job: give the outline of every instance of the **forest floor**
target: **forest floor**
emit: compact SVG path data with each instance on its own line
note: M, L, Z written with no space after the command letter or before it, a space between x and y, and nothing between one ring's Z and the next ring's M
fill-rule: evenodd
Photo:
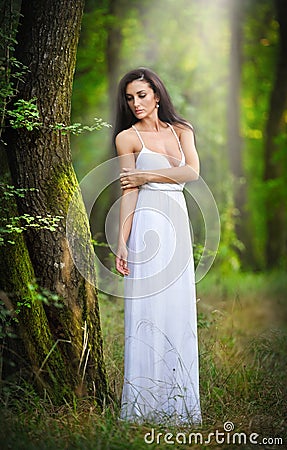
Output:
M123 375L123 333L124 309L123 300L101 296L100 301L105 356L110 385L115 397L114 404L106 406L103 412L99 412L92 399L82 399L57 407L36 395L31 387L23 384L7 388L1 400L1 429L0 450L78 449L85 450L139 450L151 448L237 449L272 449L287 448L286 424L287 412L286 374L287 332L287 294L285 273L236 273L225 275L212 271L197 285L201 404L203 415L203 425L196 428L166 428L151 424L139 425L128 424L118 420L119 405Z

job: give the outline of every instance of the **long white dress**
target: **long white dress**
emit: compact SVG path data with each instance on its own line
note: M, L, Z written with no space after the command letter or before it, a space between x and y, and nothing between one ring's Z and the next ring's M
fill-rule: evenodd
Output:
M190 423L197 424L201 422L199 391L196 305L193 257L188 215L183 190L184 185L170 183L147 183L140 188L128 244L130 274L125 279L125 344L124 383L122 395L121 418L132 422L181 423ZM136 160L136 169L153 170L172 167L166 156L147 149L138 130L133 127L141 142L142 148ZM185 160L179 139L173 127L169 125L177 140L182 156L180 165L185 165Z

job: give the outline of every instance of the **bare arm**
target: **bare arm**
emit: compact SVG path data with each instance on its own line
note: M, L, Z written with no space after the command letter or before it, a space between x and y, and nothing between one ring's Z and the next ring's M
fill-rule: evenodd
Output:
M181 130L180 139L181 144L185 157L185 165L180 167L174 167L149 171L144 171L136 170L128 166L123 167L123 170L121 174L121 185L124 190L129 189L132 187L137 187L149 182L168 183L182 183L190 181L197 180L199 176L199 160L195 145L194 136L192 130L188 129Z
M116 270L123 275L128 275L129 271L127 263L127 258L128 254L126 245L132 225L133 217L138 195L138 187L131 187L122 191L122 196L120 206L119 229L118 242L118 246L116 258ZM118 154L120 157L121 170L125 164L132 168L130 169L135 169L135 158L130 144L125 135L119 134L116 140L116 145Z

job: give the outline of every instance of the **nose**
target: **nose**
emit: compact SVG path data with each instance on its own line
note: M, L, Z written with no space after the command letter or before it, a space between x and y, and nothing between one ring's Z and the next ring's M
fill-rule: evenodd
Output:
M136 97L134 99L134 107L137 108L135 107L139 106L139 99L140 98Z

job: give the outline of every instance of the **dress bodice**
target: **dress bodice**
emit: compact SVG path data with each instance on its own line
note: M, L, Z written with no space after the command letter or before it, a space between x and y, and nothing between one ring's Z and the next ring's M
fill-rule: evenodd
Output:
M167 155L157 152L151 150L146 147L142 138L139 132L135 126L132 127L136 132L142 145L141 151L139 153L136 160L136 169L143 170L150 170L167 169L173 167L170 162ZM185 183L162 183L155 182L151 183L147 183L139 189L147 189L166 190L182 191ZM177 140L182 157L178 167L185 165L185 157L178 137L171 124L167 124L169 125Z

